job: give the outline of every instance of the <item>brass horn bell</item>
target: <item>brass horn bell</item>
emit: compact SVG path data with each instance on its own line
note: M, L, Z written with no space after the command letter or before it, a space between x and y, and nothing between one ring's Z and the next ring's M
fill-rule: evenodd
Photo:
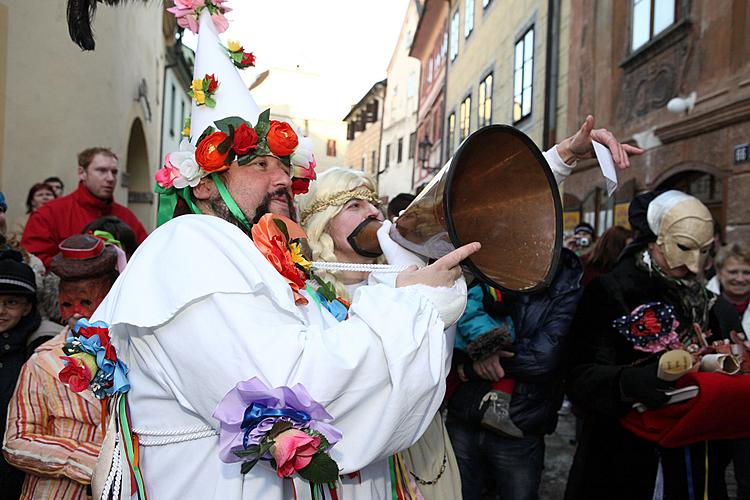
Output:
M532 292L547 286L555 275L561 251L562 233L561 202L555 179L543 155L527 135L512 127L504 125L491 125L476 131L465 140L454 155L399 217L391 230L390 237L400 245L420 255L437 259L466 243L479 240L483 248L463 263L464 267L485 283L506 292ZM379 248L374 228L358 233L357 244L360 248L377 252Z

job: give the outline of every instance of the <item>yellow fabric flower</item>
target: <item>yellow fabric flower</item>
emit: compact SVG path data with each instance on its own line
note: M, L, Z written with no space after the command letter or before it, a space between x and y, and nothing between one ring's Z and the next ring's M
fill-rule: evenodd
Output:
M98 370L98 366L96 362L96 357L88 353L82 352L70 355L72 358L76 358L83 362L84 365L87 366L91 374L92 378L95 376Z
M242 48L242 47L238 40L229 40L228 45L228 49L232 52L237 52L243 49Z
M181 133L182 136L187 138L188 137L190 136L190 127L188 126L186 127L184 127Z
M202 105L200 104L205 104L205 100L206 98L205 93L201 90L194 90L194 94L193 96L197 104Z
M300 266L305 270L309 270L313 264L305 258L302 252L300 244L292 242L289 246L293 263Z
M202 91L203 89L203 81L202 79L192 80L192 89L195 91Z

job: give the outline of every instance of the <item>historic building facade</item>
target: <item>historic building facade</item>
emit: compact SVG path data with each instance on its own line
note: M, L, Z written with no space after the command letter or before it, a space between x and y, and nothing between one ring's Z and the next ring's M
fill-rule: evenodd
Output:
M572 129L588 114L594 114L597 123L608 127L621 139L630 140L646 149L645 155L633 159L631 170L620 173L621 188L611 200L603 192L596 162L585 162L566 182L565 209L570 220L583 218L594 224L600 232L614 223L625 223L627 206L634 194L646 190L675 188L689 192L705 202L721 226L726 239L750 239L750 163L747 158L750 135L750 6L746 0L718 2L706 0L579 0L572 2L569 57L568 128Z

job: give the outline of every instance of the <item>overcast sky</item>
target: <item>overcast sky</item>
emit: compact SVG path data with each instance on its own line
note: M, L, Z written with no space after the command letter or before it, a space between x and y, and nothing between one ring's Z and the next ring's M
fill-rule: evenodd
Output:
M337 89L335 93L326 97L337 116L343 117L374 83L386 77L386 71L410 0L234 0L227 3L234 10L226 15L231 22L229 30L221 36L224 41L230 38L238 39L248 51L255 52L257 67L246 70L244 77L249 84L258 73L272 67L293 68L297 66L306 71L317 73ZM194 41L186 37L188 45L195 47Z

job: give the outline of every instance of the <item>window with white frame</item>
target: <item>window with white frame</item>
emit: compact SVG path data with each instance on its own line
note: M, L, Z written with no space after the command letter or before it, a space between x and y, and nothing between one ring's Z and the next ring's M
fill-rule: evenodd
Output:
M464 37L467 39L473 30L474 26L474 6L475 0L465 0L465 8L464 31Z
M488 125L492 123L492 106L493 84L493 75L489 74L479 83L478 100L478 126L481 127Z
M530 115L532 110L534 36L534 28L532 27L515 43L514 68L514 91L513 114L513 121L517 122Z
M631 49L635 50L647 43L647 42L670 26L675 23L677 16L677 4L676 0L632 0L632 24Z
M458 54L459 32L459 12L457 9L453 16L451 21L450 34L450 60L453 61L455 60Z

